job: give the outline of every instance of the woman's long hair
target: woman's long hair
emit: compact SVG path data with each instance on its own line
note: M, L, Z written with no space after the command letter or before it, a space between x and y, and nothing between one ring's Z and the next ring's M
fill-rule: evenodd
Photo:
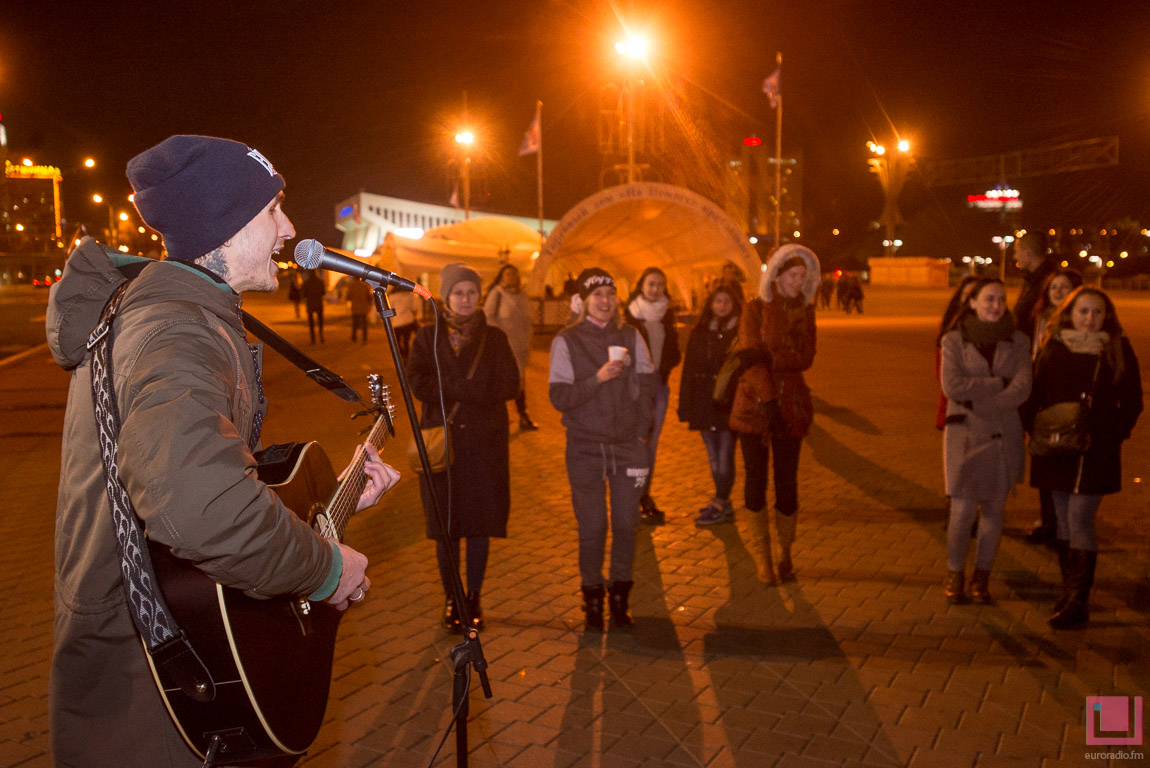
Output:
M708 328L710 323L715 317L713 310L713 301L716 296L721 293L729 297L732 304L732 313L728 316L727 323L732 318L737 320L741 317L743 306L742 298L737 295L737 288L728 284L719 283L711 292L706 299L698 321L696 327L703 328Z
M515 265L508 263L500 267L493 280L487 287L483 294L482 300L484 301L496 287L500 286L502 278L506 271L511 270L519 271ZM522 274L520 274L521 283L520 288L522 291Z
M1085 295L1092 295L1101 298L1105 308L1105 314L1102 329L1109 337L1102 353L1114 372L1113 382L1121 381L1125 373L1125 358L1121 342L1124 332L1118 319L1115 306L1109 296L1103 290L1093 287L1081 286L1072 293L1055 312L1044 330L1035 365L1051 351L1050 341L1058 340L1063 330L1073 327L1072 311L1079 298Z
M959 325L965 316L977 314L971 306L971 302L988 286L997 284L1004 287L1004 282L1000 278L979 277L970 282L968 292L965 298L961 300L959 307L950 321L944 328L942 334L944 336ZM1006 310L1004 314L1010 314L1010 310Z
M1049 296L1049 288L1054 279L1060 276L1066 277L1070 281L1073 290L1083 285L1083 276L1079 271L1071 268L1061 268L1048 275L1042 283L1040 295L1034 306L1030 322L1035 323L1042 319L1047 310L1053 308Z
M943 338L951 329L955 319L966 303L970 296L970 291L979 278L973 275L965 275L954 291L942 316L936 340L936 346L940 346Z
M657 274L663 278L664 282L664 293L670 302L670 295L667 289L667 278L665 272L659 267L652 266L644 269L640 275L633 289L626 299L622 304L628 307L634 299L642 294L644 282L650 274Z

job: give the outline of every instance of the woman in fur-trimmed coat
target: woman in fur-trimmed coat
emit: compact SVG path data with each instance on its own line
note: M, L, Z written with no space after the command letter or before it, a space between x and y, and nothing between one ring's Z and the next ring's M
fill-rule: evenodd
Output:
M798 463L803 438L808 434L813 418L813 402L803 374L813 364L816 348L816 333L814 301L820 280L818 256L803 246L788 244L777 249L769 260L760 280L759 297L747 304L742 315L738 345L741 354L758 359L740 376L729 423L731 430L739 433L746 476L744 500L751 513L752 553L757 553L758 578L765 583L776 582L766 506L769 465L774 465L776 529L779 545L778 580L793 580L792 546L795 541L798 505Z

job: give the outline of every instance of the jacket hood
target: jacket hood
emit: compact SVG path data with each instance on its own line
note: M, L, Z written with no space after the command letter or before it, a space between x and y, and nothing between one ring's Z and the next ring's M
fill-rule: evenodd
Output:
M793 244L786 244L775 250L767 262L765 271L761 274L758 293L760 298L765 302L771 302L773 298L773 283L778 274L780 267L789 260L796 257L802 258L806 265L806 275L801 291L805 299L805 304L811 304L814 300L821 278L820 265L817 257L814 252L804 246Z
M98 323L106 303L116 289L129 279L119 268L134 263L143 265L132 289L125 295L121 313L132 307L171 301L197 301L232 324L240 325L238 314L239 296L229 289L221 290L201 274L188 267L108 251L93 238L84 238L68 259L61 279L51 286L46 318L46 333L49 347L57 363L68 371L80 364L87 353L87 339Z

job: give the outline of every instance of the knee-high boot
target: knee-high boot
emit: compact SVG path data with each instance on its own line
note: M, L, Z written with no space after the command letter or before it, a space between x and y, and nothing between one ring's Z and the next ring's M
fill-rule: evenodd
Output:
M758 580L766 584L772 584L776 583L771 546L771 540L768 511L766 508L756 511L752 511L748 517L751 540L749 548L756 564L757 576Z
M778 577L780 581L791 581L795 580L793 563L791 556L791 549L796 537L797 513L785 515L776 511L776 531L778 536L780 549L780 557L778 567Z
M1069 558L1072 575L1071 589L1068 601L1061 611L1050 617L1049 622L1055 629L1067 629L1077 627L1087 623L1089 619L1088 600L1093 585L1097 558L1097 552L1083 550L1069 549Z

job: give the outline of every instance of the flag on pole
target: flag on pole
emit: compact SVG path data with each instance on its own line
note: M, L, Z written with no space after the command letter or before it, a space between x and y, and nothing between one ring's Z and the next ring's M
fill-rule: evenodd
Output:
M454 187L451 195L448 202L454 208L459 208L459 187L457 183Z
M774 72L764 80L762 88L763 92L769 97L772 108L778 108L781 68L777 68Z
M538 152L541 146L541 130L539 113L537 112L524 136L522 143L518 151L518 156L524 156Z

